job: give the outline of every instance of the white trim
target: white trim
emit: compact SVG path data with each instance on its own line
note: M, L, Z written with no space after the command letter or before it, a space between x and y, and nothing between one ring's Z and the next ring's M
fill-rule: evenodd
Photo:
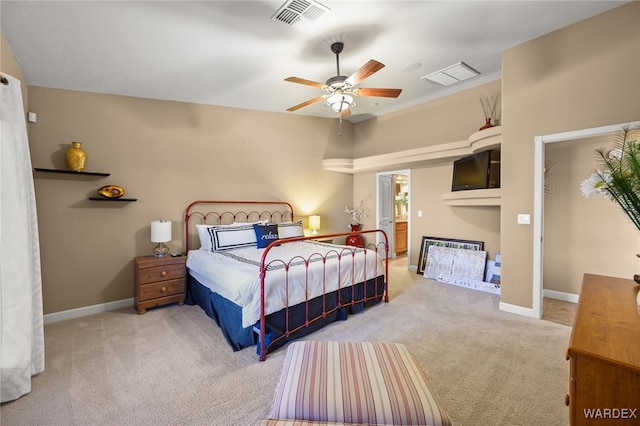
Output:
M543 290L543 296L548 298L553 299L574 303L578 303L579 299L579 295L578 294L562 292L553 290Z
M532 310L534 314L538 319L542 318L543 308L542 286L543 250L544 246L542 241L543 235L544 171L545 155L544 142L543 137L536 137L534 148L534 187L533 192L534 200L533 223L533 302Z
M49 324L70 319L72 319L122 308L127 307L133 307L134 299L130 298L117 301L67 310L44 315L44 324Z
M532 318L539 319L536 315L535 317L533 309L511 304L500 302L499 305L499 310L502 311L519 315Z
M534 165L534 210L533 214L534 220L533 227L533 284L532 288L533 298L533 307L541 317L543 293L543 251L544 245L542 240L543 232L543 226L542 222L544 207L543 203L544 199L544 148L545 144L612 134L627 126L634 128L640 127L640 121L624 123L584 129L539 136L534 137L535 146Z

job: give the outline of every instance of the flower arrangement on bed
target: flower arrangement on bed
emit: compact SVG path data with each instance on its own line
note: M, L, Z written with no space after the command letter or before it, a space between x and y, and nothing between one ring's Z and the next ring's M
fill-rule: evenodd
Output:
M302 221L294 221L293 207L287 202L198 201L187 206L185 217L188 279L186 303L200 306L220 327L227 341L234 351L256 345L260 360L264 360L268 352L292 340L306 335L334 321L347 319L349 314L361 312L367 307L388 300L387 287L387 266L388 246L386 236L381 230L363 231L378 235L381 242L366 249L318 242L321 237L340 237L349 233L304 237ZM249 210L229 211L230 206Z

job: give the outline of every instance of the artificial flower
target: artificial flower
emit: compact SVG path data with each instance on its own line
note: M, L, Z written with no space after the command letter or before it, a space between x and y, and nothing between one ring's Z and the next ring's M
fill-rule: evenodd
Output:
M640 229L640 140L640 129L632 130L625 126L616 138L616 147L612 150L596 149L602 164L602 171L595 172L581 184L581 189L584 196L588 198L596 195L600 195L615 201L622 209L639 231Z
M598 171L593 173L586 179L581 183L581 192L585 198L591 198L597 196L602 196L606 198L610 198L608 191L606 189L607 183L611 181L611 176L609 172Z
M360 224L362 219L368 218L368 207L364 206L365 199L362 199L356 206L352 207L345 207L345 213L352 215L351 224Z

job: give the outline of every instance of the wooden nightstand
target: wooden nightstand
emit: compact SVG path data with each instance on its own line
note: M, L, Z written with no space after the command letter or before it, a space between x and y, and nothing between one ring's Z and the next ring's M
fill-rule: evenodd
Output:
M154 307L176 302L180 305L184 304L186 287L186 256L157 258L150 256L134 257L134 283L135 291L134 306L137 310L139 314L144 314L148 308Z

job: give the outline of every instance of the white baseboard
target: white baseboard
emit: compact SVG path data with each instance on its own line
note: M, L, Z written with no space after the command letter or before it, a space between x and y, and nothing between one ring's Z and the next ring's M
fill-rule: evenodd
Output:
M562 292L551 290L543 290L543 296L548 298L555 299L568 302L578 303L579 299L579 295L577 294Z
M499 305L499 310L523 316L532 318L539 319L534 313L533 309L511 304L500 302Z
M94 314L126 307L133 306L134 299L132 298L117 301L68 310L44 315L44 324L48 324L70 319L72 319Z

